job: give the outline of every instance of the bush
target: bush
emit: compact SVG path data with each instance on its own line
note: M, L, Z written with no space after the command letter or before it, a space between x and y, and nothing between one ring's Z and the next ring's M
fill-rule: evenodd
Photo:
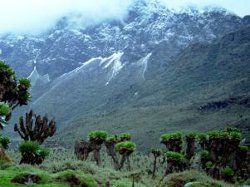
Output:
M105 141L107 137L107 132L105 131L100 131L102 130L98 131L93 131L88 134L90 135L88 135L90 140L92 140Z
M228 166L224 167L226 168L223 168L222 172L226 177L230 177L234 175L234 173L233 169Z
M171 133L163 134L161 137L161 142L167 141L171 139L172 140L181 140L182 138L182 134L179 132L175 132L177 133Z
M95 180L91 175L87 174L85 174L81 172L71 170L68 170L58 173L56 179L61 182L66 182L70 184L70 186L74 186L93 187L97 186L97 184Z
M117 151L119 151L123 149L125 149L129 151L134 151L136 148L136 144L130 141L127 141L123 142L117 143L115 147Z
M11 140L7 137L1 137L1 134L0 137L0 143L4 149L8 149L10 141Z
M213 167L213 163L210 161L209 160L206 164L206 168L209 169Z
M209 151L205 150L202 150L200 153L201 158L209 158Z

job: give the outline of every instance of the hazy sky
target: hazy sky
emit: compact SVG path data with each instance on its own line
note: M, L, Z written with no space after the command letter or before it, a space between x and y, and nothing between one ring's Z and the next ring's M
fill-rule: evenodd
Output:
M108 19L122 19L126 15L128 6L135 0L0 0L0 34L7 32L26 33L37 33L42 32L54 25L59 18L64 15L72 12L81 14L84 21L96 23ZM221 6L241 16L248 15L250 14L250 0L158 0L169 7L178 9L187 5L197 6L200 8L211 5L214 6Z

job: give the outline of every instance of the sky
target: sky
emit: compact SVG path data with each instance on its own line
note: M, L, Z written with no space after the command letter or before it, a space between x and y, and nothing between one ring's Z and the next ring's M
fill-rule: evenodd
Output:
M28 34L38 34L45 31L55 25L56 22L63 16L72 13L81 15L82 20L86 23L98 23L107 19L121 19L125 17L129 6L134 0L0 0L0 35L8 32ZM170 8L178 10L180 8L191 5L199 8L203 8L206 6L221 6L242 17L250 14L250 0L158 0L163 4Z

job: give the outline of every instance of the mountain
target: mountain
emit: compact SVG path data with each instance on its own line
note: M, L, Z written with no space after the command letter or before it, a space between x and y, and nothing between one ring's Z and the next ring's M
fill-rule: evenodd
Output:
M122 20L108 20L99 24L86 27L79 25L82 16L76 15L67 15L60 20L54 28L38 36L16 36L8 34L0 38L0 58L7 61L17 72L19 76L26 76L30 78L33 84L32 91L32 104L26 108L31 108L40 113L46 113L57 118L59 129L58 135L53 140L70 147L75 139L85 136L92 129L104 129L114 133L128 132L133 134L138 145L142 149L146 146L152 146L159 143L159 136L163 133L180 129L185 131L196 130L207 130L230 124L238 126L247 132L247 124L249 120L249 28L249 16L242 18L223 9L209 9L201 11L192 8L188 8L178 12L168 9L155 1L142 1L134 2L129 9L127 17ZM21 109L20 115L25 110Z
M118 51L129 52L129 61L135 61L149 53L156 48L159 44L164 45L166 53L164 54L169 58L173 57L182 49L191 43L200 42L208 42L218 38L229 32L234 31L245 24L245 20L222 9L209 9L201 11L191 8L178 12L170 10L163 6L155 0L140 0L133 3L128 11L128 15L122 20L108 20L97 25L86 27L81 24L83 21L81 16L72 14L64 16L56 25L48 31L39 35L34 36L28 35L20 35L6 34L0 38L0 58L9 63L17 72L21 76L29 76L35 64L39 73L44 74L48 74L52 80L78 67L83 63L94 57L106 57L111 55Z

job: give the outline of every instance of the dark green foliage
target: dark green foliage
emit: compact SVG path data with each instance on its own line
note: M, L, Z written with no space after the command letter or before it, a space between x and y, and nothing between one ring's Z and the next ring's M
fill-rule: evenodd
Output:
M248 146L240 145L239 147L240 151L248 151L249 150Z
M186 135L186 139L194 139L198 136L197 135L195 132L191 132Z
M213 167L213 163L210 161L209 160L206 164L206 168L208 169Z
M207 140L207 136L209 136L205 133L198 133L198 136L197 134L199 141L202 141Z
M8 149L10 143L10 139L7 137L2 137L0 134L0 142L1 146L5 149Z
M207 150L202 150L200 153L201 158L205 158L208 159L209 157L209 151Z
M234 174L234 172L232 168L228 166L226 166L226 167L222 169L222 173L226 176L228 177L232 177Z

